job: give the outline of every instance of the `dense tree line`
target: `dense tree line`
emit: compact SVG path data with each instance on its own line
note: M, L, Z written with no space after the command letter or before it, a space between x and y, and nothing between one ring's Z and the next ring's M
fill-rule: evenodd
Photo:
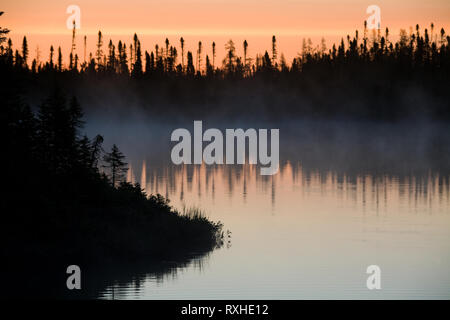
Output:
M300 53L289 64L277 47L277 38L273 36L270 50L253 58L248 55L249 42L244 40L242 47L229 40L225 45L226 54L220 62L215 41L209 49L199 41L196 52L186 51L186 42L182 37L177 45L167 39L163 45L156 45L152 51L141 47L139 38L135 33L132 43L105 41L103 33L99 32L96 52L87 54L85 37L82 57L78 57L74 30L68 65L64 65L61 48L51 47L47 62L35 58L30 63L28 44L25 36L20 49L15 49L9 39L0 44L0 63L6 78L10 77L21 78L23 88L36 96L52 91L50 84L57 83L68 91L73 92L90 108L95 106L97 101L110 101L112 94L120 94L121 99L135 99L154 116L174 117L180 115L197 117L212 114L243 118L258 115L265 118L302 116L325 117L348 117L393 120L415 118L450 119L449 91L450 57L450 38L443 29L436 30L432 23L430 28L421 29L418 25L408 31L401 30L397 41L393 41L389 30L368 30L365 26L362 35L357 30L354 36L348 36L327 50L324 39L317 47L309 40L304 40L300 47Z
M68 72L93 74L118 75L135 77L178 76L216 77L221 78L229 76L238 77L253 77L265 72L280 73L299 73L321 67L346 68L357 65L376 65L394 63L405 69L447 69L449 65L450 39L443 28L437 31L433 23L422 31L418 25L408 32L401 28L398 41L392 42L388 27L384 30L368 30L365 22L362 36L357 30L353 37L347 35L338 45L334 44L327 50L324 38L319 46L314 46L310 39L303 39L300 52L289 65L283 55L278 56L276 37L272 37L271 51L256 55L254 60L247 55L249 44L245 39L242 45L243 56L238 56L236 45L231 38L225 45L226 53L221 66L215 65L216 53L216 45L214 41L208 51L199 41L195 55L189 50L185 58L185 41L181 36L179 45L181 53L175 44L171 44L167 38L163 46L155 45L154 50L144 51L136 34L134 34L133 42L128 45L120 40L116 45L110 40L105 47L103 34L99 30L95 54L90 53L87 57L85 47L82 62L76 52L76 30L74 26L68 66L63 64L62 50L59 46L55 58L55 48L51 46L48 61L40 61L40 57L35 57L29 66L29 50L25 36L20 49L14 49L11 39L1 38L7 43L0 46L0 52L3 62L12 67L27 70L32 73L55 72ZM83 43L86 47L86 36ZM203 65L203 55L206 59Z

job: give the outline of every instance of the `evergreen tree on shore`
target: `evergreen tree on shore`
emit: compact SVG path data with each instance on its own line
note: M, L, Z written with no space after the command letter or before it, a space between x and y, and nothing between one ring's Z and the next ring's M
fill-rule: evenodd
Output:
M102 166L109 170L109 174L111 178L111 185L116 186L121 180L122 182L128 169L126 161L124 162L125 157L115 144L112 147L110 152L105 154L103 158L105 165Z

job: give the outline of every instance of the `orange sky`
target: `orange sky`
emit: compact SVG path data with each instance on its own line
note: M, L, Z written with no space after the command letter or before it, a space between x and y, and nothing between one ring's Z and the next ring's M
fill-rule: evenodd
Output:
M95 43L95 34L101 29L105 37L105 41L121 39L129 43L135 31L140 37L143 48L149 50L154 48L155 43L162 45L167 36L172 43L178 44L179 36L185 37L188 50L194 50L198 41L202 40L205 48L210 51L211 41L216 41L220 56L224 44L230 37L234 40L240 55L242 40L247 39L249 43L250 56L269 48L272 34L278 36L278 48L289 60L300 51L302 38L310 37L317 44L323 35L329 45L348 33L353 34L355 29L361 29L363 21L367 18L366 9L370 4L377 4L381 9L381 28L389 26L392 34L396 35L401 27L407 29L417 23L427 27L432 21L436 26L450 30L450 0L377 0L373 1L355 0L332 1L328 0L130 0L126 1L108 0L82 0L60 1L43 0L37 1L3 0L0 9L6 13L0 18L1 25L13 30L10 35L16 45L20 44L23 35L27 35L33 57L38 43L41 53L42 59L47 58L49 45L62 46L64 52L69 51L71 31L66 28L66 21L69 16L66 12L66 8L73 3L81 8L81 27L78 31L78 48L80 57L82 35L88 35L88 50L92 50Z

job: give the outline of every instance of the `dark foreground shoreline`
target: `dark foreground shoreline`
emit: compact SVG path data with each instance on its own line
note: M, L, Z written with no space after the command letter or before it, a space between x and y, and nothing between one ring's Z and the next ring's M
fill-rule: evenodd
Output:
M123 191L124 185L111 191L114 203L106 203L101 207L71 205L53 210L49 208L44 212L33 210L31 216L21 208L3 225L2 241L4 245L1 252L4 278L4 284L1 296L8 298L20 297L69 299L74 298L95 298L111 284L119 282L126 283L144 277L149 274L159 277L171 272L173 268L187 265L192 259L196 259L221 246L223 241L222 224L212 222L205 217L193 211L181 214L169 206L167 200L158 195L149 197L141 193L132 200L126 198L131 190L137 193L139 187L126 184L128 191ZM69 291L66 286L66 280L69 275L65 271L70 264L80 266L82 273L82 290ZM23 220L18 217L26 217L30 220Z
M222 245L223 235L221 222L211 222L199 209L192 209L182 213L170 206L169 201L160 195L146 195L138 184L133 185L124 181L127 168L125 157L116 146L109 152L102 148L103 137L99 135L91 139L82 134L84 122L82 109L75 98L69 99L58 87L47 99L43 100L36 112L32 112L20 92L20 84L11 82L9 86L2 87L0 92L3 99L1 113L1 136L3 140L3 155L2 161L4 190L1 203L2 220L0 234L2 245L0 255L7 280L1 294L8 298L15 297L62 298L61 292L65 292L66 269L70 265L78 265L84 269L114 264L124 264L135 261L148 263L146 269L150 270L164 261L179 261L186 263L194 253L202 255ZM90 291L94 297L104 285L92 287Z

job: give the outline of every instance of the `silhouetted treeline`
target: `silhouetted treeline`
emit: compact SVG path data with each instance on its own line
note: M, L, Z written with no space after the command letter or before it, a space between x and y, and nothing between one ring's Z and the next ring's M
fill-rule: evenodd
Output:
M299 54L289 64L277 48L277 39L273 35L270 50L251 58L247 52L252 43L235 44L231 39L225 45L226 55L220 59L216 53L216 42L208 49L199 41L196 52L185 51L186 42L182 37L177 45L166 39L165 44L146 49L141 47L139 37L135 34L131 43L107 41L99 30L96 52L86 53L86 36L81 47L74 27L71 47L68 53L69 63L65 65L61 48L51 47L49 58L45 61L36 58L30 61L26 36L16 50L10 40L0 46L1 64L6 76L11 73L24 80L24 85L34 97L50 90L48 84L56 82L71 92L75 92L88 108L95 107L94 101L107 101L110 95L119 95L125 100L135 101L154 115L165 115L171 117L179 114L197 116L209 113L238 117L253 116L257 113L268 118L298 115L326 117L347 116L359 118L384 119L423 118L448 119L450 115L449 97L450 51L450 38L443 29L438 30L433 24L424 29L417 26L407 31L401 30L397 41L393 41L389 30L368 30L365 22L362 34L356 31L354 36L348 36L328 49L324 39L317 47L308 39L299 44Z
M354 37L348 36L337 45L333 44L332 48L328 49L323 38L320 46L314 46L310 39L303 39L300 53L289 65L282 54L278 57L276 37L272 37L271 51L256 55L255 60L247 55L249 45L246 39L242 44L243 57L237 54L237 46L231 39L225 44L226 54L220 66L216 62L216 46L215 41L209 49L203 47L200 40L195 56L191 51L184 53L185 40L180 38L180 50L166 38L163 46L155 45L154 50L142 50L138 36L134 33L133 42L128 45L120 40L116 45L110 40L105 46L103 34L99 30L96 53L86 56L86 47L84 47L84 56L81 60L76 52L77 47L74 27L68 66L64 63L60 46L57 51L51 45L48 61L41 61L39 57L34 58L29 65L29 50L25 36L20 48L14 49L11 39L0 47L3 62L12 67L27 70L36 74L48 72L71 72L85 74L132 76L136 78L143 77L173 76L184 77L254 77L262 73L299 73L307 71L311 68L320 68L313 71L328 67L348 69L351 65L378 65L389 63L399 64L399 71L423 69L444 69L449 67L449 48L450 38L443 29L435 30L434 25L421 31L419 25L407 32L401 28L398 42L392 42L388 27L384 32L380 30L368 30L365 23L363 36L356 31Z

